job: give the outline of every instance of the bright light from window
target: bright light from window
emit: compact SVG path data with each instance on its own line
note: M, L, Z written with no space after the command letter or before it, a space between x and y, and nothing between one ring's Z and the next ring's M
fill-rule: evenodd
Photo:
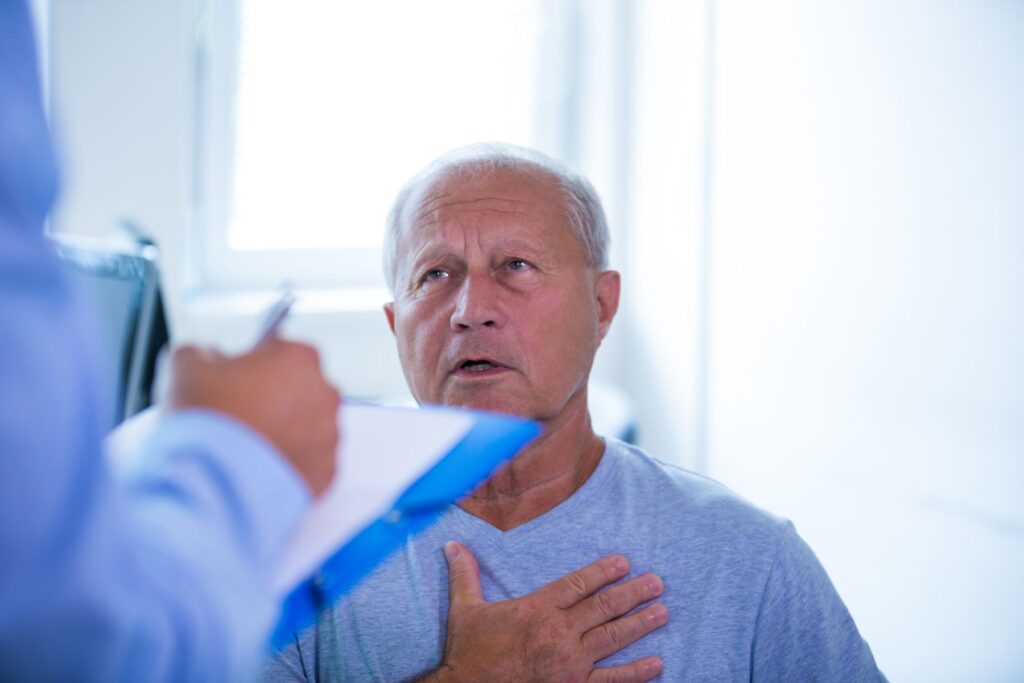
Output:
M453 147L480 140L499 140L536 147L543 8L543 0L462 0L343 2L292 0L288 2L257 1L244 4L236 104L235 155L227 244L234 249L342 248L379 246L386 214L399 186L427 161Z

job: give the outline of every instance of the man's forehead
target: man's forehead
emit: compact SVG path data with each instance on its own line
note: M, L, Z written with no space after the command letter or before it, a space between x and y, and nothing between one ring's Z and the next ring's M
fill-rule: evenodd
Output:
M554 178L535 172L517 169L493 169L441 176L426 183L411 196L404 224L413 228L434 226L448 216L465 213L486 213L533 216L558 219L564 212L564 202L560 186Z
M464 193L445 192L428 195L418 205L416 211L411 218L410 225L416 227L429 227L442 221L446 216L457 213L490 212L497 214L528 215L534 212L532 203L526 200L494 194L468 195Z

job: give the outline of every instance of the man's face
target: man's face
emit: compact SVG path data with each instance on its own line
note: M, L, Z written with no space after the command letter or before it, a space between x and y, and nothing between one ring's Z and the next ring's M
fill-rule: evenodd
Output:
M588 265L582 244L567 220L560 188L548 176L517 171L496 171L478 178L440 180L425 188L412 203L399 239L395 300L384 308L396 338L401 362L412 393L419 402L455 405L515 414L550 423L572 404L585 404L586 383L596 349L610 325L618 304L619 280L616 272L600 273Z

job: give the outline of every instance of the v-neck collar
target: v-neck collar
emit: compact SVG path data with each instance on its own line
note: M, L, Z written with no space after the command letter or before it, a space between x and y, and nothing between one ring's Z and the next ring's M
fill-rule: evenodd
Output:
M587 508L591 502L600 497L602 491L613 478L618 462L614 448L609 439L605 439L605 449L595 469L579 489L551 509L532 519L507 531L503 531L482 519L473 515L456 505L452 506L451 514L457 527L466 528L467 534L479 539L485 539L498 546L507 546L529 538L539 528L545 529L558 525L565 517L575 515L578 508Z

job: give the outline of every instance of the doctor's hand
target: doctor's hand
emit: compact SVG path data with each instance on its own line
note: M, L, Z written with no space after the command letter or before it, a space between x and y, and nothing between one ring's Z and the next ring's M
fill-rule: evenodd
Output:
M659 657L646 657L624 665L595 669L593 665L667 623L668 611L662 604L649 605L632 614L626 613L663 593L661 579L650 573L604 590L599 590L627 575L630 566L623 556L610 556L563 577L520 599L488 603L482 597L478 563L466 547L453 541L444 547L449 570L450 605L446 648L442 667L423 680L441 683L452 681L585 681L605 683L648 681L661 673L663 665Z
M268 439L294 467L316 497L324 492L334 476L336 453L339 437L338 424L339 392L323 377L318 352L312 346L271 337L249 352L238 356L227 356L209 348L182 346L171 352L170 379L166 404L169 409L200 408L218 411L245 423Z

